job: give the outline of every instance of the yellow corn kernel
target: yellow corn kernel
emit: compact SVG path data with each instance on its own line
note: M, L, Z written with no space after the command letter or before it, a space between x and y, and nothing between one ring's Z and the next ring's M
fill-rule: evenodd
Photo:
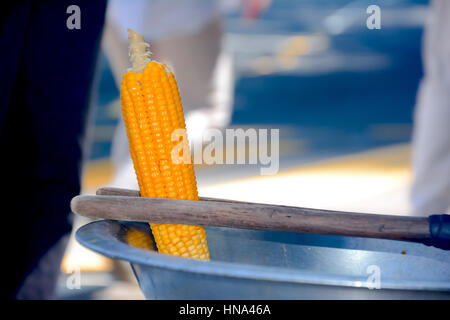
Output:
M133 229L131 229L127 231L126 235L126 239L127 243L133 246L141 249L150 250L155 250L155 248L152 239L144 232L139 230Z

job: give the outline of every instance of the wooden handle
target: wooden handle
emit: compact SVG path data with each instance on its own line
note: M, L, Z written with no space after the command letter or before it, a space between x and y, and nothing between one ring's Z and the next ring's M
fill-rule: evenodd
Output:
M101 187L96 191L96 195L115 196L123 196L136 197L140 197L140 192L137 190L126 189L113 187ZM201 201L217 201L221 202L242 203L250 203L248 202L244 202L232 200L204 197L199 197L200 202Z
M125 196L136 197L140 197L140 193L139 190L135 190L127 189L112 187L102 187L98 189L97 188L96 195L115 196Z
M199 201L193 201L172 199L140 198L137 191L114 189L100 189L97 196L76 196L71 203L72 211L88 217L163 223L187 224L236 228L322 234L351 236L421 242L428 241L430 238L428 218L343 212L315 209L223 200L219 199L203 198Z

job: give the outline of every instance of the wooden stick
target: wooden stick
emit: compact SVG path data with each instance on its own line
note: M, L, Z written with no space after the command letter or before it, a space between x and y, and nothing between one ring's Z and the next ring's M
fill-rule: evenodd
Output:
M136 197L140 197L140 192L137 190L126 189L113 187L101 187L96 191L96 195L115 196L123 196ZM199 200L204 201L218 201L222 202L243 203L247 203L249 202L244 202L233 200L222 199L205 197L199 197Z
M71 203L72 211L88 217L149 222L199 225L251 229L350 236L422 242L430 240L428 217L416 217L355 213L285 206L232 201L208 198L197 201L170 199L140 198L137 191L110 189L101 189L98 193L104 195L87 195L75 197ZM118 197L117 193L124 194Z
M97 188L96 195L115 196L125 196L136 197L140 197L140 193L139 190L135 190L127 189L112 187L102 187L98 189Z

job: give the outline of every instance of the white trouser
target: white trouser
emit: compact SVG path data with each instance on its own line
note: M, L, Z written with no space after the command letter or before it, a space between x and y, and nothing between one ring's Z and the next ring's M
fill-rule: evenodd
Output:
M412 214L417 216L444 213L450 209L450 0L433 0L431 7L429 19L425 29L423 46L424 77L421 83L416 105L413 138L413 167L414 179L411 194Z

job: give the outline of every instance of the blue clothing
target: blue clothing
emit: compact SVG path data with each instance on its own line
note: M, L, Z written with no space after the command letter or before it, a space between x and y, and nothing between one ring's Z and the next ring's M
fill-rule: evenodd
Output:
M80 165L82 157L81 141L90 97L90 92L106 9L106 0L48 1L22 1L9 5L3 10L0 28L0 63L1 67L0 78L0 149L2 154L0 161L2 184L6 187L3 196L6 202L13 204L2 216L4 226L14 231L13 236L6 237L3 255L9 268L4 276L9 281L3 290L6 298L43 299L52 298L63 250L59 249L57 254L49 254L51 248L65 248L58 243L71 231L71 224L68 220L71 198L80 193ZM81 29L69 29L65 23L71 14L65 11L73 4L80 6ZM43 267L40 263L43 255L52 256L48 266ZM24 282L27 276L33 276L36 280L32 281Z

